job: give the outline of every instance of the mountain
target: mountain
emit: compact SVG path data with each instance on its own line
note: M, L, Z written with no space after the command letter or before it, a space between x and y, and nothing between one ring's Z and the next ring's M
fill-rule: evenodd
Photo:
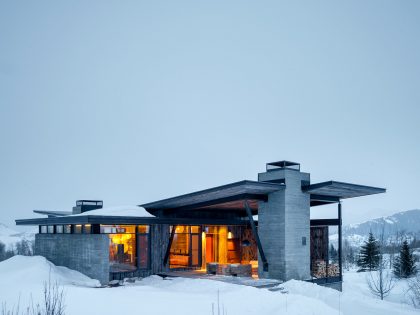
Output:
M390 216L373 219L362 223L343 226L343 238L348 240L351 245L359 247L367 238L370 231L371 231L377 239L383 231L385 241L388 243L393 242L401 238L414 239L412 238L420 239L420 209L415 209L397 213Z
M6 249L10 249L10 250L14 249L16 243L23 241L21 240L29 241L33 241L34 239L34 233L28 232L19 232L14 230L10 228L4 224L0 223L0 242L6 245Z

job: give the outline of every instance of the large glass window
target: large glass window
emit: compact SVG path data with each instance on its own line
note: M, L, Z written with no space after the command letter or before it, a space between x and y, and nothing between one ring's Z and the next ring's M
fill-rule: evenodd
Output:
M49 234L54 234L54 226L53 225L49 225L47 228L48 235Z
M41 225L40 228L40 233L42 234L46 234L47 232L47 226L43 225Z
M149 266L149 238L148 234L149 230L149 226L144 225L140 226L122 225L101 225L100 229L102 233L109 234L110 245L109 246L110 272L122 272L133 271L137 269L147 269Z
M200 226L176 226L174 235L170 251L170 267L173 268L196 267L200 266L200 232ZM171 234L173 228L171 226Z
M135 234L109 234L110 246L109 251L110 249L109 255L111 267L111 272L119 272L135 270L136 269L135 256L135 247L136 243L135 238Z

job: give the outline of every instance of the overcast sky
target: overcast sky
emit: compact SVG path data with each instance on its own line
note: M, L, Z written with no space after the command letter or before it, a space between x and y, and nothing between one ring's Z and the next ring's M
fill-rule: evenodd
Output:
M13 226L15 218L31 218L33 209L70 210L77 199L103 199L105 206L138 204L244 179L255 179L268 162L285 159L300 162L304 171L310 172L313 183L330 179L388 188L386 194L347 200L343 204L344 223L353 223L396 212L420 207L420 1L242 1L88 1L0 1L0 222ZM330 210L317 207L311 211L324 216Z

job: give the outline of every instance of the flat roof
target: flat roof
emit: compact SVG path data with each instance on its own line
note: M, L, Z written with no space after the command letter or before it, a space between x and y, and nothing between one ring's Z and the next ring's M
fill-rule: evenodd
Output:
M163 218L151 217L109 216L87 215L73 216L67 216L43 218L21 219L15 220L16 225L46 225L85 224L100 224L111 225L146 224L156 224L189 225L199 225L203 224L214 225L246 225L249 221L238 219L231 219L193 218Z
M340 199L344 199L364 196L382 193L386 193L386 189L382 188L354 184L335 181L326 181L328 182L323 182L309 185L303 188L304 190L312 195L335 197Z

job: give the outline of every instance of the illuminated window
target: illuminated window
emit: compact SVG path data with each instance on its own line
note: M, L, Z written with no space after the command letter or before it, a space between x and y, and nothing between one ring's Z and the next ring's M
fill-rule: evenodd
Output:
M79 234L82 233L82 225L74 225L74 232L75 234Z
M200 241L201 235L199 226L176 226L174 235L170 251L170 268L198 267L200 263ZM170 230L172 234L172 226Z
M124 234L109 234L110 245L109 246L109 250L110 268L111 272L119 272L134 271L136 268L135 249L136 251L136 234L126 233Z
M85 225L83 227L83 233L87 234L91 234L91 225L89 224Z
M149 268L149 225L141 225L137 226L133 225L101 225L100 228L101 233L105 234L109 234L110 243L109 248L110 272L124 272L133 271L137 269L145 269Z
M137 228L137 233L146 234L144 233L149 233L149 226L147 225L139 225Z

